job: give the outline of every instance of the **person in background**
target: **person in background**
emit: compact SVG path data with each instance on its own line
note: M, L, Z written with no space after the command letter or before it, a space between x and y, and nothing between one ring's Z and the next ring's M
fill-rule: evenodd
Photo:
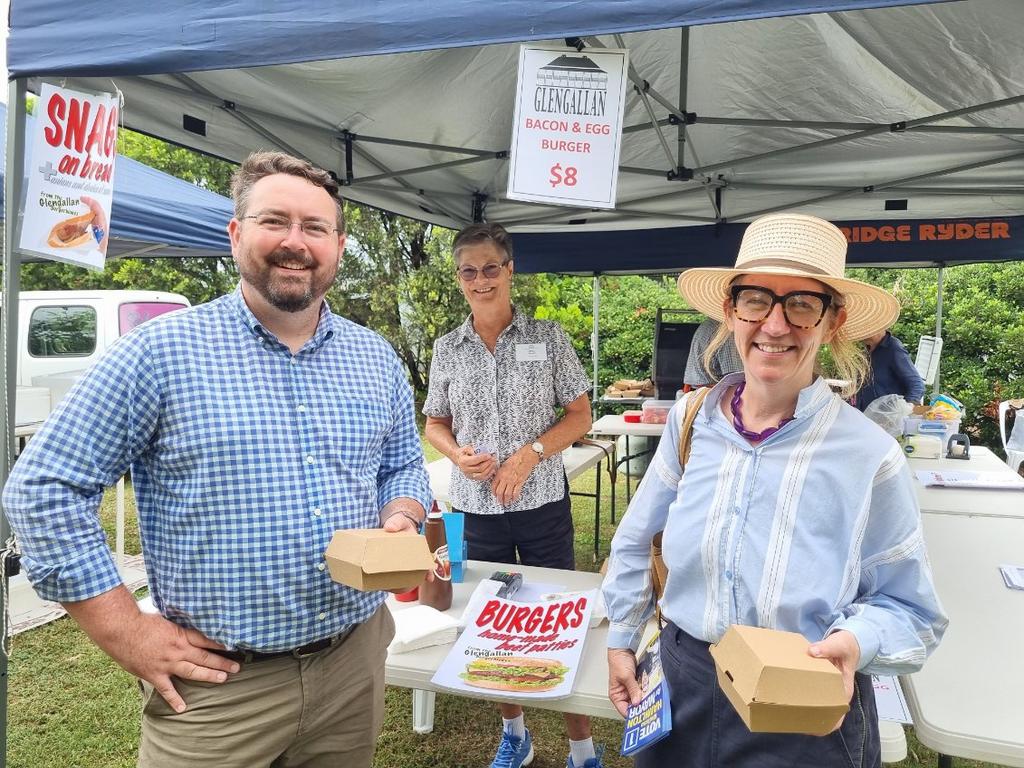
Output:
M863 340L870 354L870 376L865 384L856 395L856 406L863 412L873 400L886 395L899 394L911 403L922 404L925 391L925 385L907 350L900 340L885 329Z
M898 442L831 391L817 369L818 352L827 342L839 376L855 388L867 365L856 341L877 334L894 322L900 308L894 297L873 286L843 277L847 244L842 232L829 222L799 214L774 214L757 219L746 229L734 269L690 269L679 277L679 290L690 305L725 323L707 353L732 333L744 367L707 390L693 423L691 450L685 468L678 463L681 423L692 392L674 406L652 463L614 537L603 591L610 624L608 636L609 697L620 713L639 701L635 652L654 607L649 566L652 536L663 530L662 551L668 573L662 598L661 658L672 704L671 735L637 754L638 768L781 768L852 765L879 768L881 751L871 674L906 674L918 670L941 639L948 622L934 590L911 472ZM719 689L709 648L733 623L802 633L811 656L830 660L841 673L851 709L829 737L751 732Z
M22 453L3 492L3 505L21 544L25 568L40 597L60 602L99 647L140 680L144 700L138 762L143 767L370 766L384 714L384 665L394 626L382 592L361 592L332 582L322 556L336 529L382 527L388 531L416 531L431 497L416 425L412 394L402 363L384 338L332 313L323 299L335 278L346 238L339 187L326 171L281 153L256 153L242 163L231 182L236 211L227 228L241 281L233 294L146 322L118 341L75 387ZM97 513L104 491L131 467L150 593L158 613L142 612L120 578Z
M720 329L721 323L708 317L700 324L695 332L688 355L683 379L684 391L713 385L726 375L742 369L742 364L731 336L716 349L706 366L704 356L709 345Z
M463 324L435 342L424 412L426 439L453 462L450 494L454 509L465 514L465 535L470 559L573 570L575 566L573 525L569 489L560 453L586 434L591 425L588 379L566 333L557 323L533 319L512 305L513 250L510 235L499 224L473 224L457 234L453 246L456 274L471 312ZM521 705L500 704L504 730L491 768L518 768L532 762L534 752L531 735L525 724ZM601 750L593 745L588 717L566 713L565 719L570 741L568 768L601 768Z

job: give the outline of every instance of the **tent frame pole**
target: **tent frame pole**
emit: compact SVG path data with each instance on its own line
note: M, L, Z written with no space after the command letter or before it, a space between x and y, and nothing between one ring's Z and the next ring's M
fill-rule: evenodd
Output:
M825 139L716 163L694 169L695 174L707 173L724 168L732 168L738 165L751 163L800 151L833 145L885 133L899 133L913 130L928 124L1014 104L1024 101L1024 96L1015 96L1009 98L990 102L887 125L881 125L841 136Z
M1024 158L1024 152L1016 152L1012 154L977 162L940 169L923 174L880 182L799 201L792 201L778 206L741 213L732 218L740 219L757 216L782 210L788 210L798 207L877 191L897 187L902 184L925 180L973 169L1018 160Z
M438 163L361 177L354 177L351 181L350 186L360 186L364 183L375 182L388 179L392 179L424 172L478 163L505 158L507 153L498 152L489 157L476 156Z
M256 120L248 114L249 110L239 107L237 103L229 100L222 99L185 74L174 74L173 78L184 85L190 92L204 96L220 106L222 110L250 129L288 153L304 159L309 160L304 154L264 127ZM427 197L422 190L417 190L420 197L457 222L464 222L466 217L457 214L451 209ZM359 155L386 174L376 178L391 178L392 171L363 150L353 145L353 152ZM415 187L402 179L400 175L396 174L392 177L408 188L415 189ZM331 130L332 136L337 136L336 130Z
M422 142L365 135L361 133L347 133L342 134L342 138L365 143L371 143L432 151L450 152L454 154L475 155L490 158L508 150L500 151L460 147Z
M236 103L230 100L220 99L213 93L185 74L171 74L172 78L186 86L192 93L201 94L209 97L218 100L220 109L282 150L302 159L309 160L306 155L266 128L239 108Z
M937 339L942 339L943 301L944 269L945 264L940 262L938 265L937 276L936 311L936 316L935 335ZM941 393L941 357L940 355L940 364L936 371L932 389L933 396Z
M967 196L1020 195L1024 190L1023 186L985 187L908 187L900 185L884 190L872 190L879 192L891 189L902 192L937 195L946 195ZM833 185L791 184L739 181L730 181L727 186L733 189L759 189L771 191L814 191L823 192L840 191L850 188Z
M599 342L600 285L600 273L594 272L592 286L592 313L593 317L591 341L593 380L592 418L596 421L597 415L599 392L599 359L600 355Z
M4 404L3 413L4 437L0 446L0 488L6 484L15 454L15 439L14 435L17 380L18 298L20 286L20 255L18 247L22 225L21 216L21 202L24 190L24 177L26 117L26 79L20 78L9 82L6 157L6 172L4 182L5 215L2 311L2 353L4 369ZM8 674L9 660L6 653L0 652L0 766L6 766L8 709ZM5 569L0 575L4 582L3 589L0 593L0 616L7 616L8 576ZM6 543L11 536L11 530L5 513L0 513L0 546L6 548ZM3 649L8 647L7 621L1 621Z
M678 88L678 102L681 111L685 111L688 98L688 69L689 47L689 27L680 27L680 42ZM677 172L685 167L686 131L687 121L677 121L677 135L676 164Z
M395 176L394 180L407 189L415 192L426 204L434 207L462 226L470 223L465 215L458 214L454 209L442 204L408 181L400 176ZM353 142L353 153L383 172L388 173L392 170L376 158L364 148L359 146L357 142Z

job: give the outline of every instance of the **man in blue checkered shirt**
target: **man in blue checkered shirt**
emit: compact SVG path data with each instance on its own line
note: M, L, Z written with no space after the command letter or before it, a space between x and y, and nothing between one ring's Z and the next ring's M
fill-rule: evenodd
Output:
M336 182L307 162L274 152L248 157L232 179L236 213L228 228L241 283L231 295L148 322L118 342L64 400L18 460L4 491L3 505L21 542L27 572L41 597L60 602L102 649L142 682L144 701L139 760L141 766L369 766L383 716L383 674L386 649L395 629L381 592L361 592L331 582L322 555L335 529L381 527L390 531L415 530L431 497L408 383L400 360L385 339L330 312L323 298L334 280L345 242L343 212ZM97 513L103 491L131 467L151 594L158 613L141 613L113 563Z

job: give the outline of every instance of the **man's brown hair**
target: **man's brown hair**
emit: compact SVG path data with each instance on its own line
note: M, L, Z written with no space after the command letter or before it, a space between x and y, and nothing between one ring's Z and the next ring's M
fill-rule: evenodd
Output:
M251 190L254 184L264 177L276 174L284 174L296 176L324 189L336 203L336 226L340 233L345 233L344 201L339 192L339 184L328 172L315 166L308 161L280 152L256 152L249 155L232 175L231 184L231 192L235 208L235 217L240 219L246 214Z

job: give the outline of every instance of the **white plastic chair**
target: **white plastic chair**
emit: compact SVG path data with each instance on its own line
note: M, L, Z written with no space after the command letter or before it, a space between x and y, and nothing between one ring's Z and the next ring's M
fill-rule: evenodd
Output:
M1024 459L1024 399L1008 400L999 402L998 415L1000 432L1003 448L1006 455L1006 462L1014 471L1018 471ZM1008 441L1006 433L1006 416L1011 409L1016 411L1014 423Z

